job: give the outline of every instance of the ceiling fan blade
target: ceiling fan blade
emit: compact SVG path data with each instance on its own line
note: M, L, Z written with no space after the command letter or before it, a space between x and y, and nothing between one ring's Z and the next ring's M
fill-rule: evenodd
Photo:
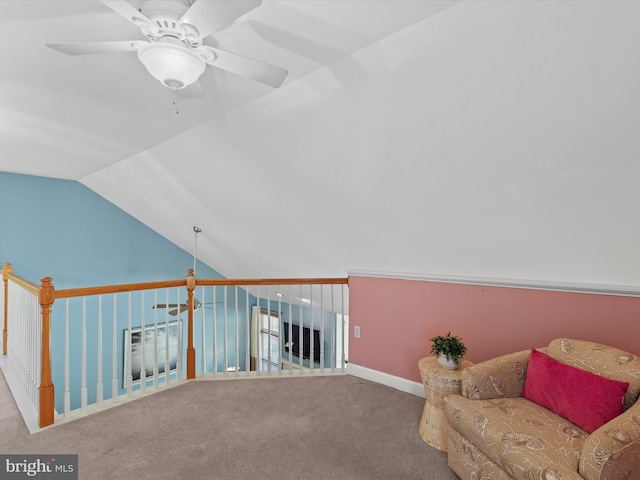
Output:
M152 307L154 308L172 308L181 307L185 304L157 304Z
M169 315L175 316L188 310L188 305L186 304L182 304L180 305L175 305L180 307L179 309L175 309L168 312Z
M152 21L135 8L128 2L124 0L101 0L103 4L104 4L144 31L148 31L154 33L158 33L159 29Z
M54 43L47 43L46 45L51 48L68 55L81 55L103 53L115 53L122 52L137 51L140 45L145 42L135 40L130 41L118 41L96 42L76 42Z
M241 16L261 5L261 0L220 0L212 1L198 0L187 10L179 20L179 24L183 25L186 24L195 27L198 32L197 38L200 40L214 32L223 28L228 25Z
M288 74L288 70L276 66L258 61L250 58L208 46L202 46L198 50L209 50L214 52L216 58L206 63L219 68L246 77L275 88L279 87L283 82Z

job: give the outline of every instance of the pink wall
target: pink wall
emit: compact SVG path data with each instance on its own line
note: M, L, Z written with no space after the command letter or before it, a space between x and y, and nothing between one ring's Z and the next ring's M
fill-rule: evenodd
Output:
M350 302L350 363L414 381L421 382L417 364L420 359L429 355L430 345L429 338L435 335L444 335L449 331L461 337L468 348L465 358L476 363L505 353L547 345L553 338L564 337L595 341L640 354L640 298L595 294L444 283L425 281L351 276L349 280ZM361 338L353 338L353 326L361 326Z

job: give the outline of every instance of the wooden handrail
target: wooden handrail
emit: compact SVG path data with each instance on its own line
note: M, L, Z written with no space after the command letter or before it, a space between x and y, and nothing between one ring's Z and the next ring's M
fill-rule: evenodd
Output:
M146 290L174 287L186 286L186 280L173 280L149 282L132 284L127 284L103 286L90 287L67 289L55 290L55 299L107 294L133 291Z
M4 265L3 271L3 275L6 279L11 281L24 289L35 295L39 295L40 291L40 287L36 284L13 274L11 264L8 263Z
M186 280L171 280L140 283L90 287L55 290L55 296L56 299L124 292L155 289L173 287L187 286ZM196 286L231 286L240 285L244 286L265 285L323 284L348 284L348 278L282 278L260 279L200 279L196 278Z

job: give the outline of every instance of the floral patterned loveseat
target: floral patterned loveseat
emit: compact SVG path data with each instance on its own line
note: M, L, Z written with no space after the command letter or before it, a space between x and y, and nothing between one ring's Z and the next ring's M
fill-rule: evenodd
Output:
M537 349L564 367L569 365L611 380L629 383L627 390L622 389L622 412L590 433L574 423L546 408L522 396L532 351L528 350L506 355L469 367L462 372L462 395L449 395L445 400L445 413L450 426L448 442L448 464L462 480L640 480L640 358L624 351L596 343L567 339L555 339L545 348Z

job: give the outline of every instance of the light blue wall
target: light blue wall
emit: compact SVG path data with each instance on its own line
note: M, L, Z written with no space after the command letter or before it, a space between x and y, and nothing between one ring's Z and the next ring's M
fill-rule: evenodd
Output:
M51 276L56 289L186 278L187 270L193 266L192 254L181 249L137 220L78 182L0 172L0 264L11 263L14 274L38 284L43 276ZM52 320L52 365L57 409L61 411L64 391L64 300L59 300L54 304ZM78 406L81 385L80 364L81 303L73 300L70 305L70 367L72 406ZM90 403L95 398L97 315L96 298L87 301L88 375L87 383ZM106 354L103 370L106 397L110 397L112 370L109 350L112 339L112 295L104 298L103 338ZM128 313L126 309L126 294L120 294L118 300L116 337L118 348L118 373L122 372L122 342L124 331L128 325ZM220 278L221 274L199 262L196 270L200 278ZM146 297L144 323L153 323L153 299ZM140 325L142 321L139 308L134 307L132 325ZM199 346L199 332L195 331L195 343ZM186 301L186 289L183 290L181 301Z
M56 288L65 288L185 278L189 267L193 266L192 256L117 207L78 182L0 172L0 262L12 263L14 273L35 283L45 276L53 277ZM220 274L202 265L198 265L198 276L206 278L218 278Z

